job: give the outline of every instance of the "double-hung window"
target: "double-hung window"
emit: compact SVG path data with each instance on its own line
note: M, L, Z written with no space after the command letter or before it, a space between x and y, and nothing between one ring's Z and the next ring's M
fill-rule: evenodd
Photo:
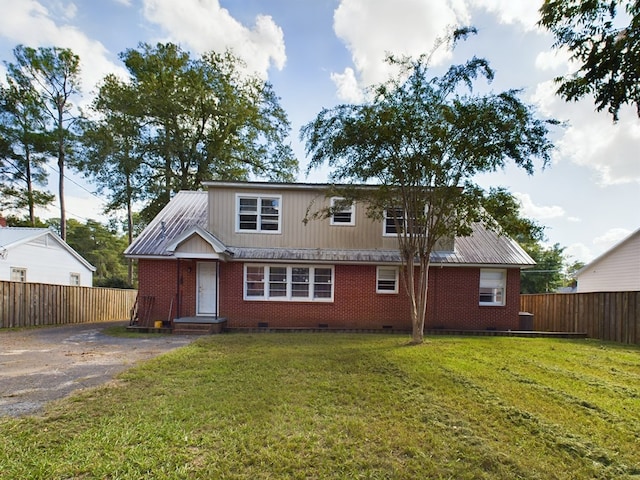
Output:
M398 267L386 267L380 266L377 267L376 286L376 293L384 293L393 294L398 293Z
M331 215L330 224L338 226L355 226L355 204L345 204L345 199L338 197L333 197L331 200Z
M384 210L384 219L383 217L384 229L383 234L386 236L391 236L395 235L400 232L402 232L405 226L405 217L404 210L398 207L396 208L391 208Z
M333 301L334 287L334 270L332 266L284 265L256 265L246 264L244 275L244 300L294 301L305 301L309 302L318 301Z
M480 276L479 301L479 305L486 305L501 306L505 304L506 280L506 270L498 269L481 269Z
M11 267L10 277L11 281L16 282L26 282L27 271L26 268L15 267Z
M383 236L394 236L400 233L409 233L413 235L425 234L427 227L427 206L425 205L423 214L410 212L409 216L402 207L397 207L389 208L383 211Z
M281 216L280 214L281 196L237 195L236 200L237 209L236 214L237 218L236 231L241 232L276 233L280 233L281 229Z

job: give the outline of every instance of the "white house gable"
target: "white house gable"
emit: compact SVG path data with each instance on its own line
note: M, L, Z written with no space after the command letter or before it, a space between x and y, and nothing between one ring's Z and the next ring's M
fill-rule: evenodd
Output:
M0 257L0 280L13 281L24 281L32 283L44 283L66 285L92 286L92 280L94 268L53 233L45 229L23 229L10 227L0 229L0 242L2 253Z
M640 230L637 231L584 267L577 274L577 292L616 291L640 291Z

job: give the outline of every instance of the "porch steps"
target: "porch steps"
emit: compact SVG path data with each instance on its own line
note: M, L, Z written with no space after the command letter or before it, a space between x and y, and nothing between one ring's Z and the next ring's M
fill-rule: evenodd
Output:
M200 335L221 334L225 329L227 319L223 317L181 317L173 320L173 334Z

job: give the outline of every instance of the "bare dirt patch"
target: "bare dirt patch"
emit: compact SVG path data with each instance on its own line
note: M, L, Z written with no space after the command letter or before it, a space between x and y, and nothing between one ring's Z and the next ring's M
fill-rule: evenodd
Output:
M158 335L142 335L138 338L123 338L106 335L102 331L107 327L127 324L122 322L108 322L50 327L12 331L0 330L0 416L17 416L38 413L47 402L65 397L75 390L97 386L111 379L118 373L139 362L192 342L195 336Z

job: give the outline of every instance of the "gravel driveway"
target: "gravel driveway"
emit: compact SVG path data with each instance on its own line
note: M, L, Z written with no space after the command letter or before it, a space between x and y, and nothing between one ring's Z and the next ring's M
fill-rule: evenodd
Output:
M13 331L0 330L0 416L17 416L38 413L47 402L64 397L75 390L99 385L111 379L118 373L130 367L138 361L148 359L175 348L189 344L197 337L178 335L142 335L138 338L122 338L109 336L102 333L105 327L128 324L126 322L108 322L104 323L80 324Z

